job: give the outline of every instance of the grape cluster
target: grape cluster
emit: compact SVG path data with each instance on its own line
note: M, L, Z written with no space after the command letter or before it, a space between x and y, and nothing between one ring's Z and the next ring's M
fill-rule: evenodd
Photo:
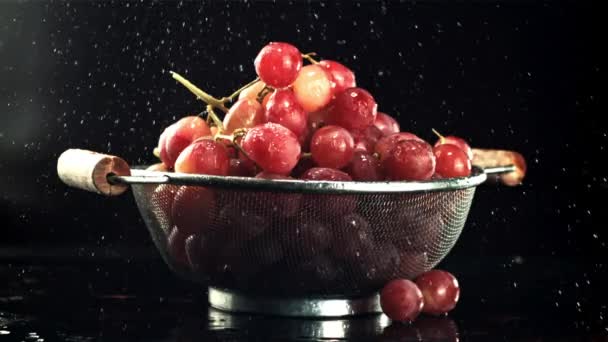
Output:
M179 75L172 76L208 104L204 116L185 116L165 129L160 136L155 153L162 163L152 166L152 170L185 173L259 178L271 180L298 179L306 181L418 181L469 176L471 172L472 150L465 140L452 136L445 137L435 131L439 138L433 146L413 133L402 131L398 122L388 114L378 111L378 105L370 92L358 86L354 72L338 61L313 59L314 54L302 54L293 44L274 42L263 47L255 59L254 64L258 78L229 96L218 99L207 94ZM277 265L283 257L278 246L286 246L290 242L267 237L271 219L297 222L294 234L300 234L298 241L307 248L298 249L305 258L298 270L306 276L295 284L309 289L321 280L336 279L336 284L340 283L339 271L342 262L353 263L367 268L369 277L388 280L393 273L388 268L399 269L400 259L407 260L416 257L396 248L394 241L384 241L381 250L392 259L380 265L372 254L374 240L365 228L369 224L355 213L356 201L347 198L319 197L319 206L335 217L343 217L343 225L328 229L324 223L300 219L299 194L282 194L266 205L274 207L273 219L255 212L245 212L231 202L217 197L209 188L183 186L178 188L160 185L152 196L152 202L164 215L168 248L174 262L198 269L211 268L210 261L214 258L223 260L221 270L210 270L219 274L230 274L245 281L257 275L262 282L277 270ZM439 314L450 311L458 301L459 288L455 278L447 272L435 270L421 275L415 282L399 279L389 282L381 293L382 308L390 318L403 321L413 320L420 312ZM238 256L245 245L255 252L259 263L275 267L274 272L255 274L256 270ZM212 235L203 233L200 226L216 214L225 225L215 242ZM239 239L221 234L245 225L247 234ZM396 216L403 217L405 225L419 214L404 210ZM340 241L340 248L328 248L332 240ZM223 118L218 117L217 110L225 113ZM286 287L295 285L283 281Z
M282 42L273 42L262 48L254 62L258 78L229 97L214 99L180 76L176 78L208 104L206 119L196 116L187 116L166 128L160 137L156 151L166 171L247 177L254 177L261 172L300 179L335 180L334 174L345 173L350 177L340 177L339 181L422 181L440 178L463 177L470 175L472 154L471 149L465 141L457 137L444 137L437 133L439 138L434 147L413 133L401 132L398 122L389 115L378 111L378 106L371 92L357 86L354 72L340 62L329 60L315 61L311 54L303 54L293 45ZM222 120L214 112L218 109L226 113ZM311 63L304 65L304 59ZM310 173L317 175L311 179Z

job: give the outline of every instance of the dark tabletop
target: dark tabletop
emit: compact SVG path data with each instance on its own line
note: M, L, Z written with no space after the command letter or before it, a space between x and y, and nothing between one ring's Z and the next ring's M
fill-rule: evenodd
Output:
M163 262L154 258L132 262L109 260L98 262L68 263L58 257L53 263L36 264L10 263L0 268L0 281L4 284L0 293L0 341L138 341L238 341L299 340L447 341L606 341L608 337L605 318L608 313L604 294L596 291L608 288L608 282L599 274L585 270L583 260L533 259L502 260L495 258L482 261L454 260L442 266L452 269L464 269L459 263L474 264L482 273L459 274L463 293L458 307L446 317L421 316L411 325L390 322L383 314L351 318L316 320L227 313L207 307L204 287L183 281L173 276Z

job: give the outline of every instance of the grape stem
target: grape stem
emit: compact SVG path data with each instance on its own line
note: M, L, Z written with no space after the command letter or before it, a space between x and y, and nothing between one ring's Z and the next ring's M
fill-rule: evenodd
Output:
M301 158L311 158L312 156L313 155L309 152L304 152L302 153L301 154Z
M311 63L314 64L318 64L319 62L312 57L318 55L314 52L308 52L310 53L302 54L302 58L306 59L307 60Z
M235 148L247 158L253 162L258 167L259 167L256 162L251 159L247 152L236 142L236 139L245 135L247 130L243 128L242 128L235 130L232 135L227 135L219 133L214 136L214 139L217 140L222 139L229 140L234 148Z
M273 91L273 88L266 86L257 94L256 99L259 103L263 103L263 100L265 96L269 93Z
M215 113L211 104L208 104L206 108L207 114L207 118L211 118L211 119L213 122L218 128L219 132L223 132L224 130L223 123Z
M224 103L229 102L233 102L236 97L243 91L248 88L252 86L260 80L259 77L243 86L231 94L230 96L221 98L220 100Z
M193 84L182 76L177 73L170 71L173 78L183 85L194 94L201 100L212 106L221 110L225 113L228 112L228 108L224 105L225 101L216 98L208 94Z
M442 144L446 143L445 142L445 137L438 132L438 131L433 128L432 127L432 132L439 137L441 145Z

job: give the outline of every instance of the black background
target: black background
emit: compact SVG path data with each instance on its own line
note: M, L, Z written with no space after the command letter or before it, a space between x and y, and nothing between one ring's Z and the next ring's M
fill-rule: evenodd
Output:
M180 116L199 112L202 107L191 94L171 79L168 70L178 71L211 94L224 96L255 77L253 58L268 41L289 41L305 52L315 51L323 58L339 60L356 71L357 83L374 94L380 110L396 116L404 129L434 141L431 128L467 138L473 146L511 149L521 152L528 161L529 173L522 186L513 188L485 185L478 189L466 228L443 266L461 277L469 308L496 310L508 309L567 317L573 325L589 328L603 323L605 296L597 292L606 286L606 242L604 198L608 183L602 161L606 159L607 131L601 120L599 87L601 38L598 11L582 2L364 2L359 4L322 2L264 2L200 4L196 2L1 2L0 7L0 262L72 257L76 261L113 257L126 260L156 258L156 253L130 194L110 199L63 186L55 174L56 157L67 148L78 147L119 155L134 165L154 162L151 152L162 129Z

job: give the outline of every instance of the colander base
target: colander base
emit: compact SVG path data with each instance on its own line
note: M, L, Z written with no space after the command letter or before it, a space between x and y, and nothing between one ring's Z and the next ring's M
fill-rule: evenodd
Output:
M334 297L316 298L279 298L251 296L231 290L209 287L208 292L208 296L209 304L214 308L225 311L232 312L251 313L280 316L303 317L338 317L368 315L381 313L378 294L374 294L369 296L356 298L338 298Z

